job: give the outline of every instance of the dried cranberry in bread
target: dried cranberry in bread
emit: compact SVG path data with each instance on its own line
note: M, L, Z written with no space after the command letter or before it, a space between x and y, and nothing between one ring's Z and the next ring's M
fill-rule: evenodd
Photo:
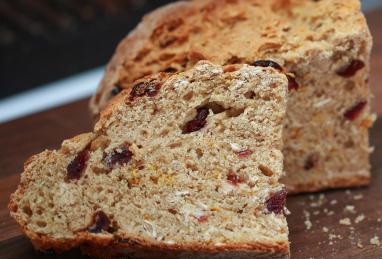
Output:
M17 191L12 195L9 207L12 215L38 249L66 250L81 245L85 252L94 256L103 257L162 258L289 258L288 228L284 214L286 192L279 180L282 174L283 158L281 151L283 122L286 107L287 77L273 68L242 65L223 67L200 61L193 69L175 75L161 74L151 76L134 83L130 88L119 93L102 113L94 131L63 142L61 149L38 154L27 161Z
M284 140L285 146L284 151L286 176L283 180L290 192L314 191L328 188L365 185L370 180L369 161L368 128L372 125L374 118L370 113L370 96L368 87L369 59L371 47L371 39L365 19L360 10L359 0L224 0L197 0L177 3L166 6L144 17L142 23L121 42L107 69L97 93L93 98L91 104L93 113L97 114L110 98L113 87L129 88L131 82L145 75L161 71L181 71L193 65L197 60L206 59L218 64L245 63L278 68L284 67L290 73L290 95L285 123Z

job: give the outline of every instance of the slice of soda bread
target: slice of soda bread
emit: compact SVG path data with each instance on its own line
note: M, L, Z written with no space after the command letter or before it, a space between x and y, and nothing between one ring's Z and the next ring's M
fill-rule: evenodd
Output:
M288 230L285 215L286 190L279 182L283 170L282 139L283 120L285 116L287 87L287 77L273 68L244 65L234 65L223 67L202 61L193 68L185 72L173 75L162 73L142 79L126 90L118 94L102 113L94 131L63 142L61 149L35 155L26 162L20 185L11 198L9 206L12 215L38 249L66 250L81 245L87 253L97 257L128 256L135 258L220 258L289 258Z
M293 73L295 78L291 75L290 95L285 123L284 138L285 147L284 151L286 176L283 180L290 192L314 191L328 188L354 186L368 184L370 177L368 130L374 119L369 110L370 96L368 87L369 59L371 48L371 38L365 19L360 10L360 0L267 0L197 0L172 4L162 8L146 16L138 27L125 39L121 42L111 62L108 66L103 80L91 104L93 112L97 114L112 96L122 88L128 88L131 82L148 74L164 71L181 71L192 66L198 59L206 59L221 65L236 63L253 63L260 60L272 60L284 67L287 71ZM256 64L266 65L265 61Z

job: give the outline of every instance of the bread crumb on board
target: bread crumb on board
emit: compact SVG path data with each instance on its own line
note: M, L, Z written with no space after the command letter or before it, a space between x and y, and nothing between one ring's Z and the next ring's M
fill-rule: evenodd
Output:
M377 246L380 246L380 242L379 237L375 235L374 237L370 239L370 244Z
M312 227L312 222L308 219L304 221L304 223L306 227L307 230L310 230Z
M356 194L358 195L354 195L353 198L355 200L359 200L363 199L363 194Z
M355 208L355 206L353 205L346 205L344 209L345 212L354 213L352 214L356 213Z
M304 222L306 229L306 230L310 230L312 227L312 222L310 220L310 212L309 212L305 210L303 212L305 218Z
M344 218L339 220L339 224L344 225L351 225L351 220L348 218Z
M329 240L339 239L343 239L344 238L340 235L333 234L329 234Z
M327 216L336 215L340 217L337 224L338 228L343 225L342 229L346 228L349 231L347 235L342 236L336 233L336 228L332 228L329 226L317 226L321 228L322 233L326 233L328 236L327 242L324 243L330 246L334 246L339 242L345 242L340 240L349 240L352 246L361 249L365 249L365 244L369 243L375 246L381 247L381 242L379 236L376 235L369 240L367 239L362 239L360 235L361 233L359 227L354 225L366 221L366 215L357 210L356 204L345 204L341 214L341 209L336 213L329 208L338 207L341 202L336 199L331 199L327 196L323 195L309 195L308 206L311 208L303 211L305 228L310 231L314 228L313 223L319 222L314 216L322 215ZM349 198L354 201L362 200L365 196L361 193L355 194L350 189L344 192L351 196ZM382 218L377 218L375 222L382 222Z
M337 200L333 199L335 200L331 200L330 203L332 205L333 205L337 204Z
M325 195L321 193L322 194L319 194L317 202L312 202L310 203L310 207L315 208L320 207L325 203L326 199L325 200ZM313 201L315 196L314 195L310 195L309 199Z
M361 215L358 215L354 221L355 223L359 223L365 219L365 215L363 214L359 214Z

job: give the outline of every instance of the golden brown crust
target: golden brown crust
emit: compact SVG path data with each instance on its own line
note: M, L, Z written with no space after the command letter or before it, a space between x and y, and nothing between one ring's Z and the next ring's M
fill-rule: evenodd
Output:
M245 1L239 0L195 0L193 1L180 1L163 6L144 16L140 24L123 39L119 44L111 60L107 65L104 76L95 95L92 98L90 105L91 110L94 115L98 114L110 98L109 92L113 85L122 79L132 82L146 75L144 71L146 66L150 66L150 64L143 65L138 62L151 51L152 46L151 39L153 33L158 29L170 22L188 17L201 15L205 10L208 17L203 17L203 19L210 20L221 18L212 13L216 10L223 9L228 5L238 5L237 9L240 10L246 6ZM223 50L219 53L210 53L199 46L198 39L190 45L185 45L184 51L189 58L194 51L206 59L218 63L224 62L225 59L229 57L237 59L238 63L253 62L255 57L260 58L266 50L279 49L287 42L286 36L281 34L281 25L274 29L270 23L266 30L261 34L257 31L253 32L257 41L246 42L249 46L238 45L233 41L234 47L228 47L225 51L226 46L222 46ZM288 10L293 7L311 4L312 0L274 0L265 2L257 0L252 0L250 5L259 6L263 5L273 11ZM359 10L360 4L358 0L349 0L346 4L341 1L337 0L329 6L337 5L338 17L342 14L347 15L347 11ZM139 64L141 67L139 72L128 71L135 63ZM308 53L313 47L309 46L300 53L303 59ZM248 54L247 50L250 46L250 50L257 50L252 52L251 56L243 56L235 55L235 52L244 54ZM305 28L301 30L301 40L307 40L303 37L311 38L311 35L306 35ZM361 27L365 24L364 18L360 17L355 25ZM160 72L160 65L149 73ZM298 45L292 43L290 51L294 51ZM233 15L231 18L241 20L240 15ZM322 3L324 10L328 8L328 3ZM187 28L191 31L181 32L186 34L193 33L191 28ZM344 25L341 22L337 29L343 29ZM293 17L283 17L283 19L293 19ZM177 53L179 56L183 53Z
M118 240L112 243L106 248L100 248L99 246L87 245L83 246L82 249L86 254L101 258L119 258L125 256L131 256L134 258L152 258L152 256L160 256L162 258L214 258L215 255L219 258L289 258L289 243L270 244L261 243L243 244L226 244L219 246L211 246L207 244L174 244L170 245L159 243L151 243L145 240L134 238L118 238Z
M165 6L150 13L144 16L142 21L135 30L132 31L124 40L120 42L117 48L116 53L108 64L106 68L105 74L96 93L91 99L90 106L93 111L93 114L99 114L101 110L98 104L101 103L106 103L108 96L104 94L110 89L110 84L114 84L114 82L119 80L119 72L122 68L121 65L127 60L133 60L137 54L142 52L141 48L143 43L149 39L151 34L158 26L166 21L170 17L173 19L187 15L191 15L189 7L192 6L190 2L179 1ZM135 78L133 81L139 78Z
M361 187L369 185L371 180L369 176L367 171L363 171L359 173L355 173L350 177L336 176L330 179L323 181L312 181L298 184L294 184L290 186L286 185L288 190L288 194L295 194L309 192L316 192L321 191L326 189L343 188L347 188L357 186ZM325 186L325 188L322 187Z
M289 243L268 244L262 243L240 244L227 244L219 246L208 246L208 244L182 244L166 245L159 243L151 243L145 240L134 238L126 238L106 236L102 237L89 234L84 232L74 239L52 239L43 235L40 235L28 230L26 226L22 224L21 229L31 240L35 248L39 250L44 251L52 249L59 253L80 246L84 253L97 258L119 258L129 256L133 256L133 258L151 258L155 256L161 255L161 258L213 258L213 256L218 256L218 258L284 258L289 258ZM9 210L14 204L12 201L9 205Z

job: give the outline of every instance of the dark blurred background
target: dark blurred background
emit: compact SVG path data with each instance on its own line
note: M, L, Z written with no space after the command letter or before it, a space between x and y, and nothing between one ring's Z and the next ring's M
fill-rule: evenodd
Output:
M89 69L103 65L109 60L117 44L138 22L143 14L161 5L171 2L170 0L0 0L0 99L7 96Z

